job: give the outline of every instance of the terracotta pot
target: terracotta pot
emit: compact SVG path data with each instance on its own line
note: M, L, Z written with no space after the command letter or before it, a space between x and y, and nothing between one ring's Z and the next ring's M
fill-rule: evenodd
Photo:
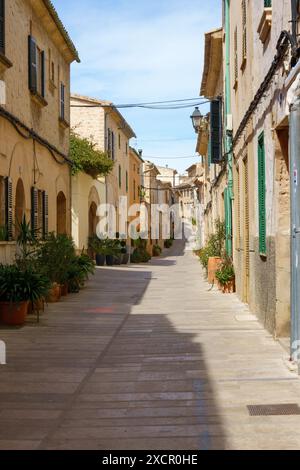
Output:
M235 293L235 279L234 279L230 281L229 281L224 285L222 286L222 290L224 294L230 294Z
M21 326L25 324L27 313L28 311L29 301L24 301L16 303L6 302L0 302L0 316L1 322L7 325L12 326Z
M216 272L220 269L222 261L220 257L210 257L208 263L208 281L211 285L212 284L216 283L217 279L216 278Z
M43 299L41 299L33 303L33 308L34 312L38 312L46 310L45 309L45 300Z
M56 284L53 284L52 288L49 293L46 300L49 303L55 303L59 301L61 296L61 287L60 285L55 283Z
M61 296L67 296L69 291L68 288L68 284L64 284L60 286L61 288Z

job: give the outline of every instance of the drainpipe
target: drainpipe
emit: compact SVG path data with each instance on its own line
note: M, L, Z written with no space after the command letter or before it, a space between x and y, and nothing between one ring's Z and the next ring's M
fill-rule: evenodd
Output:
M290 116L290 169L291 205L291 349L292 359L297 359L300 373L300 357L299 353L300 347L300 263L300 186L299 182L300 174L300 90L298 87L297 94L297 98L291 107Z
M231 98L230 75L230 0L225 0L225 60L226 64L225 77L225 129L226 133L225 140L225 149L227 157L227 164L228 186L226 193L226 198L225 202L227 209L225 212L227 214L226 221L226 250L228 255L232 257L232 202L234 198L233 185L233 175L232 166L233 162L232 147L232 129L228 127L228 119L231 114Z

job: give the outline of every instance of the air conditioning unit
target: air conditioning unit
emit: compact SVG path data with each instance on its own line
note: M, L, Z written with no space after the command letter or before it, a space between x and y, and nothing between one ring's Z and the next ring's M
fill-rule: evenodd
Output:
M0 80L0 105L5 105L6 103L6 86L4 81Z

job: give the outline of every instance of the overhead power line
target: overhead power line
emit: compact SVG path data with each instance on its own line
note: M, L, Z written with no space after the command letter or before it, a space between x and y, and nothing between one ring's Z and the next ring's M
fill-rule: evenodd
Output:
M186 98L188 99L177 100L159 101L140 103L118 104L97 104L99 103L84 105L78 104L71 104L71 108L115 108L119 109L140 108L155 110L174 110L181 109L190 108L203 105L209 102L200 98Z

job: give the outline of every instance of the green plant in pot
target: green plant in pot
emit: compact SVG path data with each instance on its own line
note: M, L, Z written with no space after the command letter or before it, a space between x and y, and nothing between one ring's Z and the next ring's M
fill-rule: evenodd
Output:
M37 255L37 260L40 271L50 279L52 286L52 288L47 299L48 302L55 302L59 300L61 293L61 286L66 285L68 281L67 271L76 256L74 243L71 237L64 235L56 235L52 232L39 247Z
M71 263L69 264L67 272L67 280L69 292L74 293L78 293L88 279L91 274L94 274L95 268L94 264L90 257L83 253L79 256L75 256Z
M126 240L122 240L121 243L121 248L122 260L122 264L127 265L129 261L129 256L130 256L128 252Z
M167 239L166 241L165 239L164 246L167 250L168 249L172 247L173 245L173 239Z
M153 247L153 256L155 257L159 257L161 255L162 251L161 247L157 244L156 243Z
M134 264L141 263L146 263L150 261L151 257L147 251L147 240L140 237L136 240L134 240L134 248L135 248L131 256L131 263L136 263Z
M97 235L95 234L89 238L89 242L88 244L90 249L95 257L97 267L98 266L104 266L106 258L107 250L107 248L105 244L105 240L99 239Z
M216 273L216 277L221 288L224 293L233 293L235 290L235 272L233 264L231 258L226 256L222 261L220 268Z
M2 322L9 325L22 326L25 322L29 304L30 302L34 303L47 296L50 288L50 283L48 278L44 275L36 271L31 267L21 270L18 265L0 265L0 317Z

